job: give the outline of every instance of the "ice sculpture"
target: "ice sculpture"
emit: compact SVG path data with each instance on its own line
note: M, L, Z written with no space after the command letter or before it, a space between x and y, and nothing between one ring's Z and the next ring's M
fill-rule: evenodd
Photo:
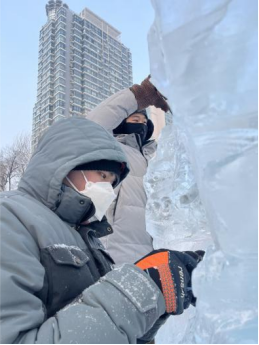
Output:
M152 0L156 18L148 35L152 81L168 98L174 114L173 125L165 128L160 138L157 155L150 165L145 181L148 198L147 213L147 228L154 238L155 246L182 250L207 247L210 241L209 229L214 242L207 250L205 259L194 274L193 287L198 300L197 306L180 317L174 317L158 334L157 343L257 343L257 255L257 51L257 0L234 0Z

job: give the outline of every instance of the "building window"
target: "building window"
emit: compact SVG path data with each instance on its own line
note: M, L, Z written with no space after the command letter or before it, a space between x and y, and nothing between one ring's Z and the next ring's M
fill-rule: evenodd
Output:
M80 71L82 70L81 65L77 63L73 63L72 67L73 65L73 69L74 68Z
M74 69L72 74L76 76L81 78L82 76L82 74L79 70L78 72L75 68L75 71Z
M80 106L82 105L81 99L75 98L73 98L73 103Z
M58 63L55 68L54 71L55 72L57 72L59 70L65 71L66 70L65 66L66 68L66 65L62 63Z
M60 8L58 11L58 16L62 16L61 15L65 17L66 17L66 10L64 8Z
M74 41L73 46L74 48L79 50L81 53L82 49L82 46L79 44L75 42Z
M59 114L64 115L65 113L65 112L64 108L62 108L58 107L53 113L53 116L55 116Z
M61 107L65 108L63 107L65 107L65 102L61 100L57 100L59 101L56 101L54 105L54 109L55 109L60 106Z
M56 49L57 49L61 48L65 50L66 48L66 44L62 42L60 42L56 45ZM60 37L62 37L61 35Z
M58 23L56 29L57 30L62 29L66 30L66 24L61 21L59 22Z
M62 29L59 29L57 33L57 36L61 35L66 36L66 31Z
M65 57L61 56L57 57L55 60L55 64L61 63L60 62L65 64L66 62L66 61Z
M59 86L56 86L54 90L54 94L55 94L60 91L63 92L65 92L65 87L61 85L57 85Z
M74 49L73 52L73 53L79 57L82 57L82 54L78 51Z
M65 94L61 92L58 92L55 96L54 101L56 101L60 99L61 100L65 100Z
M56 39L56 44L60 42L66 43L66 37L62 36L64 35L59 35Z
M74 36L73 39L75 41L78 43L82 44L82 40L77 36Z
M53 123L54 123L66 117L61 115L56 115L53 119Z
M60 77L59 78L55 80L54 87L58 86L60 84L65 86L66 85L65 80L64 78Z
M79 84L81 84L82 80L79 78L74 76L72 79L73 81Z
M66 18L64 16L58 15L57 23L64 22L62 23L66 23Z
M81 89L81 86L75 83L73 83L71 87L71 89L81 91L82 87Z
M75 111L81 113L82 112L82 108L78 106L73 105L72 107L72 111Z
M72 96L75 96L81 99L82 95L81 92L76 91L72 91Z
M56 53L56 58L57 56L61 56L65 57L66 55L66 51L62 49L58 49L58 51Z
M77 56L74 55L72 58L72 61L79 62L77 63L82 64L82 59Z
M78 16L74 15L73 18L75 22L81 25L83 24L83 19Z

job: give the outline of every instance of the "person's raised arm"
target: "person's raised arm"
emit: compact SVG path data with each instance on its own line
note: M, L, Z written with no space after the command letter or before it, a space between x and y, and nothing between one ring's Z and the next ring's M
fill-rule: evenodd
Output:
M138 110L144 109L151 105L152 105L165 111L171 111L166 99L156 88L150 81L150 75L140 85L136 84L129 88L130 89L125 89L116 93L105 100L88 114L87 118L99 124L109 131L111 132L126 118L130 115Z

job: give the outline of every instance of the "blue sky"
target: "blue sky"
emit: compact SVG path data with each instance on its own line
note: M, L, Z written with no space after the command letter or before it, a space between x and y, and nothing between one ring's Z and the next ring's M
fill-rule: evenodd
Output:
M1 37L0 60L1 69L0 100L0 127L1 147L11 144L18 133L30 133L32 124L32 112L36 97L38 53L39 33L41 28L45 23L47 19L45 11L46 0L3 0L0 5ZM147 33L154 19L154 12L150 0L68 0L63 2L67 3L70 9L77 13L81 12L84 7L87 7L120 31L122 32L121 41L132 51L133 73L133 83L140 83L149 73L149 63L147 39Z

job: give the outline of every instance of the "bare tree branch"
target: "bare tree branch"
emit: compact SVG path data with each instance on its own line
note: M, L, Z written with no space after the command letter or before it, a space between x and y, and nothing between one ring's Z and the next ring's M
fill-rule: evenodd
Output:
M0 189L3 191L7 189L11 190L16 188L17 185L25 170L30 158L31 154L31 146L30 135L26 134L19 134L15 139L12 145L6 146L0 151Z

